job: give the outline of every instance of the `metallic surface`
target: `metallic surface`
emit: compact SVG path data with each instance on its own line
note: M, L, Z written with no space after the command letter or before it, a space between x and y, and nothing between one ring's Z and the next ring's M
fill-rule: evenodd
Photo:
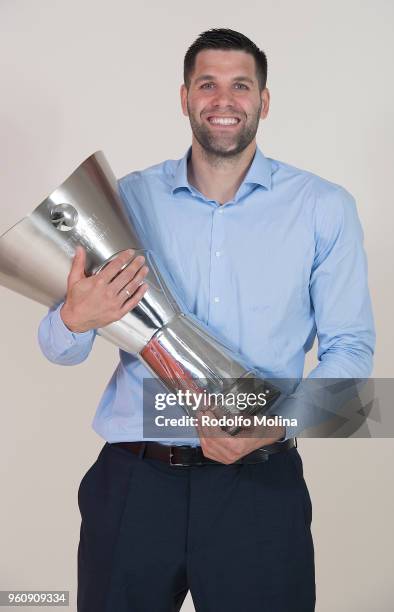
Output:
M150 270L145 280L150 287L137 307L119 321L99 330L99 334L122 349L137 354L157 330L172 318L179 308L167 289L163 288L161 275L151 253L145 252L133 226L127 216L117 191L116 179L102 153L98 152L85 160L69 178L43 201L35 210L0 237L0 284L47 306L52 306L64 299L67 287L67 278L76 247L80 243L85 249L87 254L85 271L89 275L97 272L122 250L132 248L145 255Z
M103 154L99 151L86 159L63 184L47 197L35 210L0 237L0 283L16 292L50 307L64 300L67 287L67 278L77 245L83 245L87 254L85 272L89 275L97 273L121 251L132 248L145 256L150 271L144 281L150 286L138 305L120 320L98 330L99 334L123 350L136 354L152 373L166 383L171 390L192 389L220 393L226 393L235 388L242 388L245 379L254 379L256 388L266 388L267 384L250 365L211 333L208 328L194 318L181 312L176 299L168 289L152 252L145 250L136 227L128 216L118 194L116 180ZM239 410L222 405L223 410L231 414ZM242 413L255 411L251 408Z
M271 405L279 396L279 391L267 381L260 378L259 373L233 352L224 343L208 334L205 328L193 318L180 313L156 333L140 354L140 358L152 373L160 378L169 392L186 391L196 394L222 394L226 397L236 396L240 393L264 393L267 399L267 404ZM201 408L209 409L219 418L223 415L233 416L243 414L251 415L259 411L251 406L241 412L235 405L225 402L209 403ZM191 416L197 416L192 407L185 406L185 411ZM228 433L237 434L239 427L227 427Z

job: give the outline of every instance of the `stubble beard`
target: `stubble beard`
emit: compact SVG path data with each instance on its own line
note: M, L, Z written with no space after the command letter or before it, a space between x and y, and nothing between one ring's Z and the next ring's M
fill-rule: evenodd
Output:
M231 139L217 136L210 132L209 127L197 121L188 104L189 119L193 135L201 147L205 155L211 162L216 164L227 161L235 161L254 139L257 132L262 105L260 104L255 114L239 133Z

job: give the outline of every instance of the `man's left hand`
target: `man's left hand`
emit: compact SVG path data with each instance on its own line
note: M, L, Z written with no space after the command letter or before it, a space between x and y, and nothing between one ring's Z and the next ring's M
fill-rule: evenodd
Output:
M252 428L242 431L238 435L233 436L222 430L220 426L216 425L202 425L201 416L197 414L197 429L199 434L201 446L204 456L224 464L231 464L251 452L263 446L267 446L284 437L286 432L285 427L264 426L257 428ZM214 414L209 410L204 412L204 416L208 416L215 418Z

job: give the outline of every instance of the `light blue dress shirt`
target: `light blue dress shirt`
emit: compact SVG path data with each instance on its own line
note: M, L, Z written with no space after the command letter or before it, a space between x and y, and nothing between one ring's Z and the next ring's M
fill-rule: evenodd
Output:
M317 333L319 362L309 378L361 378L370 376L375 342L374 326L367 280L367 264L362 244L363 236L354 199L345 189L314 174L267 157L257 148L251 165L233 200L222 205L205 197L187 181L187 161L190 149L181 160L169 160L142 171L134 171L118 181L119 189L128 214L139 227L146 247L152 250L169 274L186 308L233 346L268 378L302 379L305 355L311 348ZM152 375L136 357L120 350L120 362L107 385L92 422L93 429L108 442L142 440L142 379ZM42 351L51 362L64 365L77 364L88 358L97 332L72 333L63 323L59 314L60 304L48 312L40 324L38 337ZM302 405L296 398L285 400L281 414L297 418ZM198 445L197 431L195 439L160 439L161 443ZM287 429L287 438L301 431L300 427Z

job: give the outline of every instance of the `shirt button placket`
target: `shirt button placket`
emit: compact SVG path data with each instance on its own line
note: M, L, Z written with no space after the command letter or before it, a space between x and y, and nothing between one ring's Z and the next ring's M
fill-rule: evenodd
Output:
M222 270L222 266L223 248L222 248L224 237L223 212L223 208L220 204L213 213L212 226L211 251L210 264L210 301L216 307L211 311L210 322L214 324L219 324L221 318L220 313L221 309L217 310L223 299L222 285L223 281L221 270Z

